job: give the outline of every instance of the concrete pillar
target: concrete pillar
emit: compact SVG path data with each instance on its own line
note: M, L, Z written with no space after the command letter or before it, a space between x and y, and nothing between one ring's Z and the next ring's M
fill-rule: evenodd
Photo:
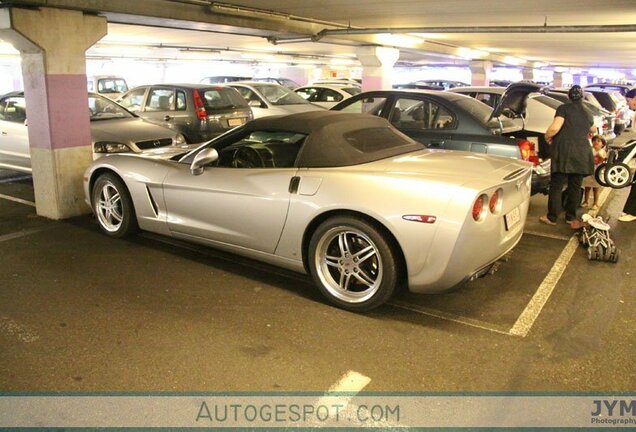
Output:
M298 66L288 66L286 67L282 67L279 71L281 77L287 78L293 80L301 86L308 84L309 82L313 80L313 68L302 67Z
M523 68L522 69L522 76L524 81L534 81L534 69L532 68L525 67Z
M559 87L563 87L563 72L556 72L556 70L553 74L553 87L557 88Z
M470 62L469 66L471 71L471 86L488 86L490 83L489 77L492 70L492 63L489 61L479 60L475 60Z
M81 12L48 8L30 9L9 8L0 10L0 38L11 42L21 53L24 88L28 119L28 128L35 193L36 208L38 215L54 219L62 219L89 212L83 200L82 179L84 171L92 160L91 137L87 103L87 96L85 51L107 33L106 18L86 15Z
M399 57L399 50L394 48L370 46L364 46L356 49L356 54L362 66L362 90L365 91L385 89L392 89L392 69Z

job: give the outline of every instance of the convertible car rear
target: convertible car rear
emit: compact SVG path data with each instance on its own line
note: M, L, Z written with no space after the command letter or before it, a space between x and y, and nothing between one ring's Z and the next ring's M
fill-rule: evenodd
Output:
M86 200L93 209L102 231L111 237L123 237L141 229L209 245L300 272L309 272L324 295L338 307L358 311L366 311L385 303L403 282L414 292L442 292L481 274L519 242L528 209L532 164L510 158L440 150L428 150L392 127L387 120L375 116L323 111L257 119L231 131L186 154L167 159L121 154L99 159L88 168L85 177Z

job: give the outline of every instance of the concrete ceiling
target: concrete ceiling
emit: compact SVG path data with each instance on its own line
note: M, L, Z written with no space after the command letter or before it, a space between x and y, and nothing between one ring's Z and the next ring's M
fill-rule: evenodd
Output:
M2 2L10 4L29 3L44 6L58 6L100 13L109 19L109 33L92 52L94 56L106 53L109 46L132 45L176 50L181 53L218 50L222 58L248 58L247 52L289 53L298 56L323 56L344 59L353 57L356 46L373 43L398 47L401 51L400 62L422 64L432 63L465 64L470 58L482 58L503 64L514 64L531 67L619 68L631 74L636 67L636 31L602 32L605 26L636 26L636 0L518 0L496 1L454 0L433 1L429 0L234 0L221 4L204 0L138 0L131 5L123 0L102 1L98 0L34 0ZM415 28L484 27L548 26L587 26L589 31L574 33L528 33L513 29L508 33L454 33L447 29L442 32L392 33L386 29ZM381 28L380 34L350 35L328 35L315 42L290 43L275 45L267 41L267 37L282 38L315 36L325 29L337 30L349 27L353 29ZM155 18L140 17L136 7L145 8Z

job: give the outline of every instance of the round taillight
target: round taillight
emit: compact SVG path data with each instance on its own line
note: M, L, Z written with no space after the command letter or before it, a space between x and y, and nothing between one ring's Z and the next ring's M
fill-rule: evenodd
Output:
M501 202L502 190L500 189L496 191L495 191L491 197L489 201L489 208L490 212L494 214L494 213L498 212L501 206Z
M476 200L474 203L472 210L472 216L475 221L479 221L481 219L484 212L484 204L486 199L485 195L480 195Z

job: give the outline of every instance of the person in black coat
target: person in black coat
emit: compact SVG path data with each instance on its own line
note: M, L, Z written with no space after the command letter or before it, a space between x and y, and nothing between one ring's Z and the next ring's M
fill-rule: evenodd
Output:
M623 214L618 219L619 221L626 222L636 221L636 187L632 186L628 198L623 209ZM636 88L633 88L626 93L625 97L628 105L630 109L636 111Z
M584 94L581 86L575 85L570 88L568 95L570 101L558 107L554 119L545 134L546 142L551 145L551 177L549 189L548 208L548 214L539 218L541 222L550 225L555 225L561 211L563 188L567 183L565 203L566 223L572 223L576 218L576 211L581 200L581 188L583 178L594 173L594 156L588 137L588 132L595 132L593 116L589 110L582 103Z

